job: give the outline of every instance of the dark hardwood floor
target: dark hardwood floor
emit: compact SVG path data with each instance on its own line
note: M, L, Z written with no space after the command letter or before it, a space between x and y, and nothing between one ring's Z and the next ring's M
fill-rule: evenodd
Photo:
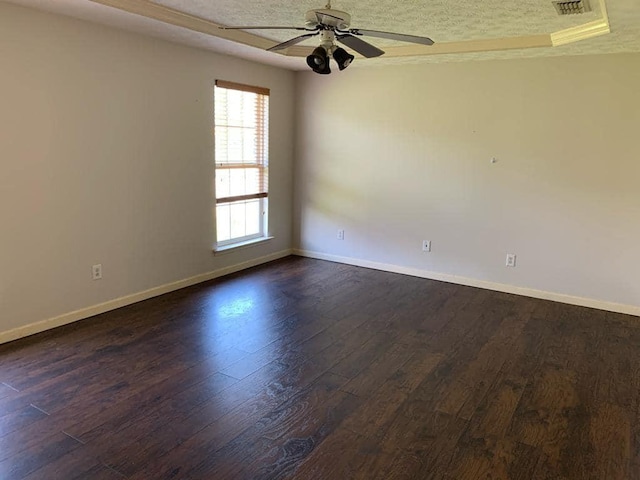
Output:
M640 479L640 319L622 315L315 260L293 257L163 296L0 347L0 479L283 479L438 479L442 480L531 479Z

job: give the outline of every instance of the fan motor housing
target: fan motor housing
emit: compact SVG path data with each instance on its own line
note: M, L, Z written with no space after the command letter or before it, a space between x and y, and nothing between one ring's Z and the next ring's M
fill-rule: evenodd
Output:
M305 23L307 27L312 28L320 24L326 25L341 30L346 30L349 28L351 21L351 15L342 11L330 9L314 9L307 11L305 19Z

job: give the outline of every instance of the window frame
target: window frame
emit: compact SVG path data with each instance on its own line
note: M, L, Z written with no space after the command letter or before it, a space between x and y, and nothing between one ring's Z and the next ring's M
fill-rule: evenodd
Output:
M269 158L269 105L270 89L221 80L216 80L214 88L214 126L213 130L214 138L214 205L213 210L215 239L214 246L214 251L221 252L258 243L273 238L269 235L268 224L268 203L269 189L268 180ZM255 163L239 162L219 162L215 146L216 140L215 136L218 125L216 121L216 88L233 90L260 95L266 98L266 105L256 111L256 136L260 139L255 157ZM231 206L254 200L258 202L259 216L259 232L239 237L234 237L224 240L219 240L218 225L219 205L226 205ZM240 195L218 198L216 191L217 175L218 169L250 169L259 168L258 179L258 193ZM265 100L257 98L257 102ZM229 124L223 126L228 128Z

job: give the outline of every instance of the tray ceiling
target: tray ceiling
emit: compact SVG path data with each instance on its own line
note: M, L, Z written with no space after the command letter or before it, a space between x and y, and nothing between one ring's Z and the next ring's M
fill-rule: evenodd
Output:
M333 0L332 7L352 14L352 27L430 36L437 43L432 47L402 43L379 39L366 39L388 52L383 57L354 62L354 66L474 60L500 58L640 52L640 2L636 0L590 0L592 11L581 15L559 16L550 0L521 0L514 2L499 0L415 0L411 1L381 0L370 2L359 0ZM281 25L302 26L306 10L322 8L327 0L313 1L255 0L251 2L235 0L22 0L10 0L10 2L79 18L290 69L306 69L306 63L300 57L306 56L317 43L317 37L278 53L266 52L266 48L296 35L300 32L267 30L231 31L218 29L218 25Z

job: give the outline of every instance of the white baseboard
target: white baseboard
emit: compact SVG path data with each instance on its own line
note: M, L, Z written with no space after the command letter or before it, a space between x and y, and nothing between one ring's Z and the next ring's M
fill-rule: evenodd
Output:
M640 316L640 306L622 304L575 296L498 283L454 275L389 264L374 262L366 260L298 249L294 249L293 254L300 256L330 261L406 275L492 290L501 292L554 301L574 305L581 306L636 316Z
M18 339L93 316L141 301L213 279L288 256L292 254L292 249L282 251L202 274L118 298L102 303L70 312L48 319L0 333L0 344Z

